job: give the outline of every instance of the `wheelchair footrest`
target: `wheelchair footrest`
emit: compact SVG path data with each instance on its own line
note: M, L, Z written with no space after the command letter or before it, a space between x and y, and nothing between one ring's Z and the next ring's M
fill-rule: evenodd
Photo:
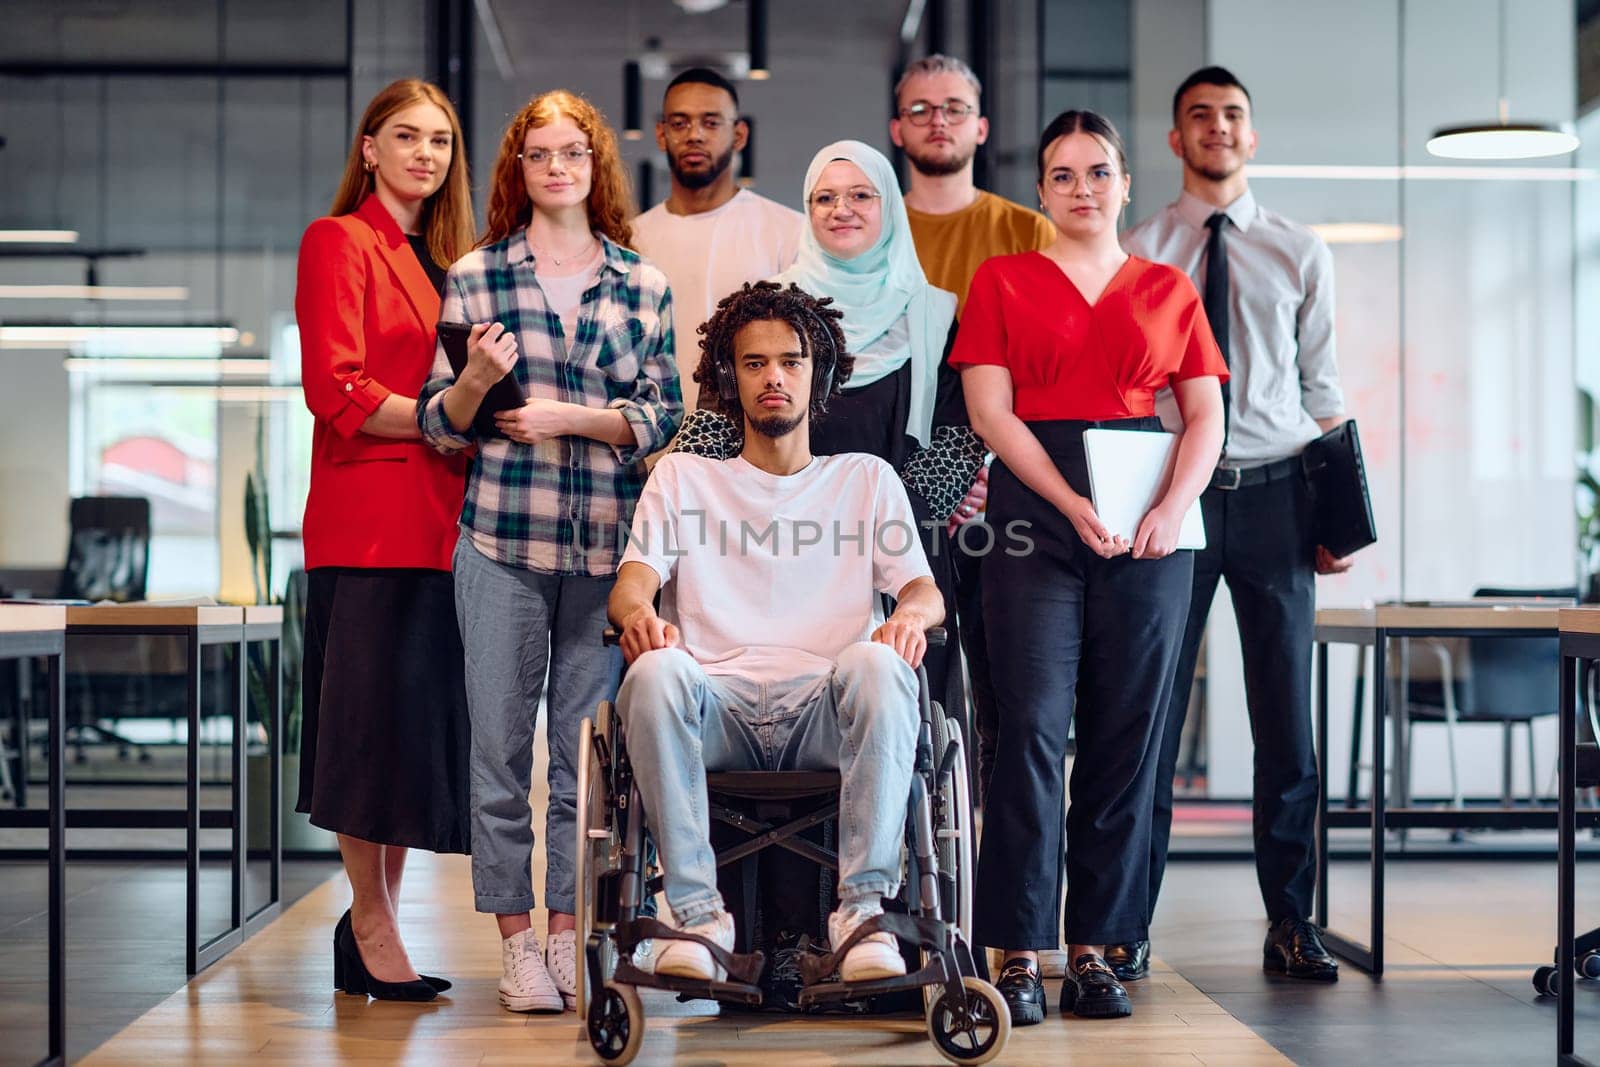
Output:
M645 988L655 988L677 993L681 999L705 999L757 1006L762 1003L763 993L759 986L733 981L716 982L649 973L640 970L629 961L624 960L618 963L612 980L618 983Z
M855 1000L890 993L915 990L931 985L944 985L947 980L944 962L936 957L918 971L899 977L849 983L841 981L825 982L804 986L798 997L801 1008L807 1008L836 1001Z

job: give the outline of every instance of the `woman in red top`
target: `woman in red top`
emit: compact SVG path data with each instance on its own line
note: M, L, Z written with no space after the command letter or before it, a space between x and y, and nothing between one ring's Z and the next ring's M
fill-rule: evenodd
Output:
M998 456L990 477L989 522L1022 546L990 553L983 562L983 612L1000 724L977 875L975 943L1005 948L1000 987L1018 1025L1042 1021L1045 997L1038 975L1037 950L1059 945L1055 921L1060 896L1062 769L1075 706L1080 708L1066 834L1068 972L1060 1007L1086 1017L1131 1015L1130 999L1102 958L1105 943L1145 938L1148 850L1155 769L1164 715L1188 608L1193 556L1174 551L1183 515L1208 482L1223 440L1220 382L1228 374L1193 285L1181 271L1129 256L1118 245L1116 224L1130 187L1124 152L1115 128L1093 111L1067 111L1043 132L1038 156L1040 201L1060 235L1047 250L992 258L976 271L951 363L961 367L972 425ZM1159 431L1154 394L1171 386L1185 424L1170 485L1129 541L1106 530L1090 501L1082 432L1090 426Z
M440 455L420 441L414 401L432 366L445 269L470 247L473 218L459 120L444 93L428 83L410 78L392 83L374 98L361 121L330 216L311 223L300 247L295 308L301 336L303 388L315 420L310 488L303 527L308 582L299 809L315 824L337 832L354 902L335 930L335 983L347 992L388 999L431 1000L450 983L416 974L398 933L396 904L407 848L462 853L469 851L468 761L470 734L450 567L465 479L465 461Z

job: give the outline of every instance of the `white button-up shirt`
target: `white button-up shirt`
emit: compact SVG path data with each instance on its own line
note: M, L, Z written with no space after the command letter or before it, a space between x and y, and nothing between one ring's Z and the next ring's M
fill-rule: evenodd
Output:
M1342 415L1344 407L1335 357L1333 261L1327 245L1310 229L1258 206L1249 190L1223 210L1230 288L1229 348L1231 401L1223 465L1247 468L1295 455L1322 433L1316 421ZM1127 252L1185 270L1203 293L1209 218L1217 209L1185 191L1178 200L1121 236ZM1170 428L1181 424L1169 392L1158 398L1158 410Z

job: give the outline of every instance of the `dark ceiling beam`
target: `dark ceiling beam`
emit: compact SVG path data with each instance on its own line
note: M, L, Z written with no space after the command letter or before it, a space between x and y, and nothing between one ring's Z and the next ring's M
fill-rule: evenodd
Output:
M345 79L349 68L343 63L308 63L296 64L200 61L192 62L166 62L120 61L110 62L0 61L0 76L36 78L41 77L112 77L300 79L313 78Z

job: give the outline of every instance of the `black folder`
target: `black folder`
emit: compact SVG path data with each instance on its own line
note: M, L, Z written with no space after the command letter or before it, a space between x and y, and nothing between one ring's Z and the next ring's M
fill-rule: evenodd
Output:
M526 395L513 372L506 375L489 388L474 418L473 425L478 435L485 438L504 437L494 420L495 412L520 408L526 401ZM436 325L437 334L453 372L459 377L465 369L468 359L468 340L471 328L470 324L441 321Z
M1325 547L1333 556L1342 558L1376 542L1377 535L1356 421L1348 420L1307 445L1302 456L1302 464L1310 484L1313 500L1313 528L1316 543Z

